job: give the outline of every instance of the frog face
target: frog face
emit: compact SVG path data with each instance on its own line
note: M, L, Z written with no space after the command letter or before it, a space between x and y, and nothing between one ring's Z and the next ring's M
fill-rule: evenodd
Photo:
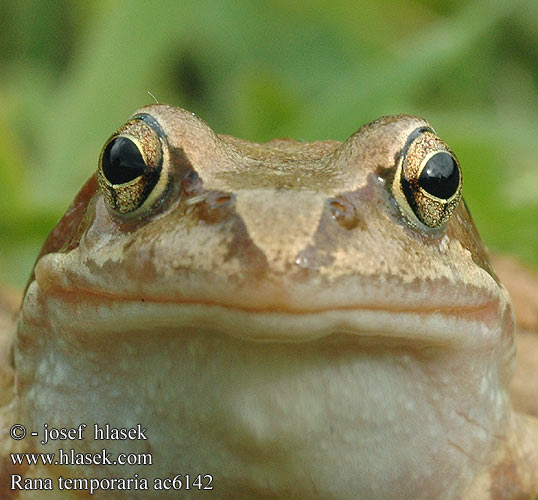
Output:
M305 313L338 310L350 315L351 324L354 311L381 309L396 313L410 310L423 312L459 308L494 318L506 299L494 276L464 203L460 199L462 174L454 155L424 120L413 116L385 117L362 128L345 142L327 141L305 144L290 140L277 140L258 145L226 136L217 136L200 119L178 108L156 105L143 108L104 145L98 169L99 190L89 203L75 241L71 240L69 252L41 259L36 270L50 286L136 301L210 305L243 311ZM319 331L309 325L298 338L315 338L328 333L334 326L326 325ZM289 335L286 327L279 333L271 323L268 331L251 332L266 338ZM445 177L438 172L444 160L451 170ZM430 183L433 194L423 188Z
M457 158L423 118L405 115L382 118L362 127L345 142L323 141L307 144L281 138L261 145L217 134L193 114L161 104L142 108L103 145L97 173L87 182L44 246L28 288L19 323L15 353L20 420L36 426L53 413L74 427L84 420L104 420L122 427L153 423L157 475L180 461L186 470L218 471L224 492L247 498L275 495L290 497L383 498L397 492L409 498L463 497L478 498L513 487L530 492L536 484L538 429L513 415L506 390L514 362L513 324L509 299L494 274L461 195L463 177ZM94 380L91 391L81 390L85 380ZM504 466L503 483L495 482Z

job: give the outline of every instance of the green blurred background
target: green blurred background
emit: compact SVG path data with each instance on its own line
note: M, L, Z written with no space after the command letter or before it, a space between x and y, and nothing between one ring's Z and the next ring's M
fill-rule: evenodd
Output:
M258 141L284 136L306 140L347 137L362 124L385 114L410 113L425 116L455 151L463 165L465 180L464 194L487 246L516 255L538 267L538 2L534 0L370 0L264 1L260 0L90 1L4 0L0 3L3 21L0 36L0 282L22 286L45 237L86 178L94 171L102 143L136 108L153 101L149 90L159 101L187 108L206 120L216 131Z

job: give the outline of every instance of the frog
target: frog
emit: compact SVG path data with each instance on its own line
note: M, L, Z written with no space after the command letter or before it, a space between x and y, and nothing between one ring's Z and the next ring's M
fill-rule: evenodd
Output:
M307 143L285 138L258 143L215 133L201 118L180 108L158 103L140 108L104 143L96 169L44 243L27 286L9 353L5 355L3 385L1 460L3 498L35 498L37 486L53 488L46 498L78 498L89 486L81 481L78 490L57 486L67 478L94 478L98 498L187 498L208 492L216 498L355 499L359 498L534 499L538 493L538 418L514 411L508 391L515 364L514 316L509 296L494 270L462 196L463 172L455 154L425 119L412 115L386 116L362 126L345 141L327 140ZM12 453L58 453L61 447L89 457L87 462L14 466ZM120 466L95 459L104 449L113 458L128 452L134 461Z

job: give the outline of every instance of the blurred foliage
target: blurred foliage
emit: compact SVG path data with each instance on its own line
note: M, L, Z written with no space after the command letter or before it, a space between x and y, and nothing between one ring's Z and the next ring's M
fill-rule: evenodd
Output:
M426 116L456 152L465 170L465 196L483 237L490 247L515 254L538 267L538 3L534 0L342 0L326 1L170 0L157 3L140 0L95 0L91 2L24 0L2 1L3 25L0 36L0 281L23 285L44 237L94 168L103 142L136 108L153 101L148 90L161 101L187 108L205 119L218 132L260 141L283 135L305 140L347 137L362 124L385 114L410 113Z

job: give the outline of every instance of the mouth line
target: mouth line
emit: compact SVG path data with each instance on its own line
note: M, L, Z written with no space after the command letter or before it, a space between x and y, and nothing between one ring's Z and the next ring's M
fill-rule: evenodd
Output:
M340 311L345 312L362 311L395 314L412 314L428 316L433 315L441 315L446 317L471 318L477 321L490 319L492 314L497 313L499 303L497 299L491 299L475 305L460 305L451 307L436 305L429 307L420 307L387 303L383 304L362 303L350 304L340 306L303 308L286 306L282 304L269 304L265 306L252 306L237 304L230 301L214 301L195 298L144 297L131 294L120 295L104 291L98 291L80 288L76 289L49 290L49 292L69 302L83 302L82 298L86 297L90 302L94 300L115 303L144 304L148 306L152 304L166 304L182 306L195 306L211 308L215 307L237 312L257 314L280 314L298 316Z
M256 342L301 343L342 334L349 339L377 339L381 342L406 341L422 347L451 346L455 349L474 349L495 344L500 333L500 312L498 299L491 299L480 304L457 307L404 307L397 304L355 304L326 308L298 308L269 305L264 307L243 307L239 304L172 297L143 297L132 294L116 294L95 290L51 287L46 292L49 317L63 328L68 324L69 335L83 338L84 342L126 335L130 338L137 336L180 335L195 335L205 332Z

